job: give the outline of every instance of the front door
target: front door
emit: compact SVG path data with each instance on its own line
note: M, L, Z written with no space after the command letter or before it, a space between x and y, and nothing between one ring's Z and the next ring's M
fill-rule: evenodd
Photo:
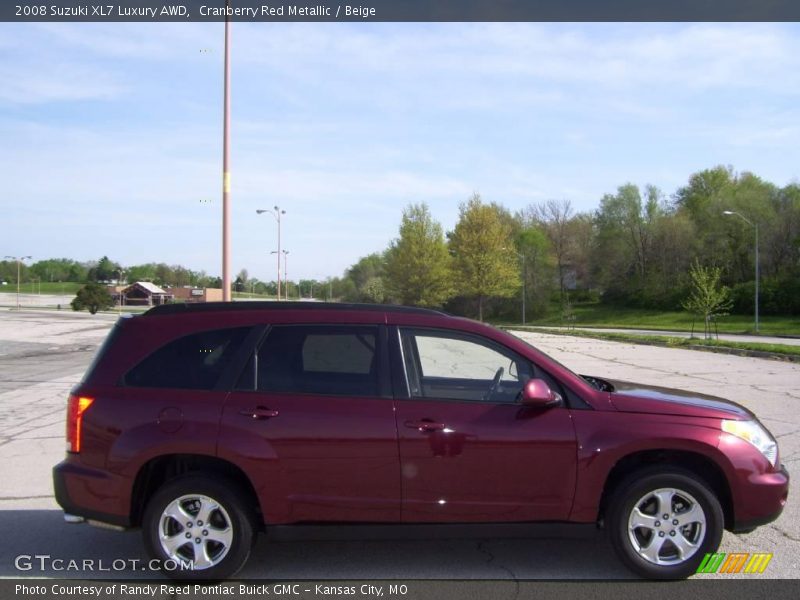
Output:
M496 522L562 520L568 517L574 492L576 465L576 438L569 411L563 406L543 410L524 407L518 402L523 385L531 377L547 376L532 364L508 349L486 338L444 330L402 327L393 341L399 344L407 380L410 398L397 401L396 415L399 441L403 495L403 522Z
M385 327L370 325L277 325L272 327L248 364L225 405L218 455L242 466L246 472L258 474L254 484L268 523L287 523L323 521L398 521L400 517L400 488L396 433L391 392L381 381L387 381L385 357Z

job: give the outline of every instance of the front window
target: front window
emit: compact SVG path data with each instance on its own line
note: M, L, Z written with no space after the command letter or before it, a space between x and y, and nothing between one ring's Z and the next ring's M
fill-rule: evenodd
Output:
M532 369L529 363L509 350L480 337L450 332L419 329L401 329L401 336L404 360L412 397L435 398L502 403L513 403L518 399L524 384L532 375Z

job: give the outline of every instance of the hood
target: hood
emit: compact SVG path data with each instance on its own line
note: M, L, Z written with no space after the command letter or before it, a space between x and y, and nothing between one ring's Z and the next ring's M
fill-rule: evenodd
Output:
M605 380L614 388L609 390L611 402L618 411L703 417L710 418L748 420L756 418L749 410L738 404L718 397L677 389L646 385L629 382Z

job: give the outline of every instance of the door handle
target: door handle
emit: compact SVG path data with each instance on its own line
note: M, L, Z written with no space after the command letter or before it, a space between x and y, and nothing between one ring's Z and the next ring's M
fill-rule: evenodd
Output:
M423 420L411 421L406 421L405 426L409 428L416 429L421 432L427 432L440 431L445 429L445 424L433 421L429 419L421 419Z
M254 408L246 409L241 410L239 414L253 419L262 420L279 416L279 411L270 409L262 406L258 406Z

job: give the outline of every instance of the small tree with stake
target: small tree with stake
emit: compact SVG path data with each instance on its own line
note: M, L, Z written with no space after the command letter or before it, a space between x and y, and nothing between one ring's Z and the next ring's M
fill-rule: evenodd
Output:
M91 314L95 314L99 310L107 309L113 307L113 300L106 287L96 283L89 283L79 290L76 296L71 302L71 306L74 311L88 310Z
M708 340L711 336L711 321L717 317L727 315L732 305L729 288L720 284L721 271L720 267L702 267L696 259L689 272L692 285L692 290L690 296L682 302L683 308L695 315L702 317L704 322L704 337Z

